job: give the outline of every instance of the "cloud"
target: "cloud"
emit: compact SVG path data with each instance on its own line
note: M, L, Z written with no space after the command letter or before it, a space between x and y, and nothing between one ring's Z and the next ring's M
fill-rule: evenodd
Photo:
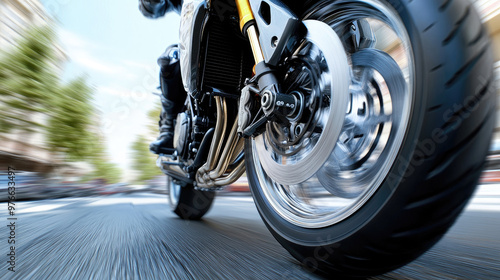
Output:
M156 64L151 63L147 63L134 61L128 60L124 60L123 63L127 66L133 67L136 68L141 68L144 70L155 70L155 72L157 67Z
M107 62L105 62L94 57L90 54L85 51L80 50L76 50L74 55L70 55L71 59L76 63L90 70L98 72L102 74L106 74L119 75L128 74L126 68Z
M101 55L99 54L110 50L78 35L61 27L59 30L59 35L61 42L71 61L72 61L90 72L96 72L100 74L117 75L128 75L127 78L132 78L125 67L108 61L106 61L106 55Z
M102 86L98 86L97 89L98 92L101 93L118 96L123 97L127 97L131 96L130 92L128 92L125 90L118 89L117 87Z
M68 30L61 27L59 27L58 30L59 38L61 39L61 43L67 47L70 48L96 49L104 48L95 43L90 41L91 40L84 39L78 35Z
M145 88L144 90L147 94L144 99L142 94L140 94L140 98L138 98L139 93L143 93L139 90L136 90L136 91L128 89L124 89L119 87L113 86L98 86L97 88L97 92L101 94L106 94L116 96L118 96L122 98L134 98L135 101L152 100L153 100L157 97L151 93L153 92Z

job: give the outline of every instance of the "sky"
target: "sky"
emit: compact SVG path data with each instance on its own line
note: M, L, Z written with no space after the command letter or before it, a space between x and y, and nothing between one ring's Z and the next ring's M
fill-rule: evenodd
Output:
M68 58L64 69L63 80L69 80L78 76L87 76L89 83L95 88L94 102L99 112L100 129L105 138L109 159L120 167L125 174L124 179L130 179L130 174L133 174L130 147L139 134L146 134L148 122L147 113L159 101L159 97L154 95L153 92L159 93L158 86L159 67L156 62L167 46L178 42L179 16L174 13L169 13L165 17L153 20L144 17L138 9L138 0L41 0L48 13L54 17L58 26L59 41Z

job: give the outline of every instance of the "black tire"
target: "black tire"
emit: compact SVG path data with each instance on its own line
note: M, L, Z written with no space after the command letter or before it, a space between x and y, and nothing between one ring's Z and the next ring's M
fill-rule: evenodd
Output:
M172 211L182 219L191 220L199 220L208 212L211 207L215 197L215 192L211 191L204 191L196 190L191 184L182 185L171 178L172 177L167 176L167 185L169 189L169 200ZM174 194L173 187L177 186L178 193L175 197Z
M464 208L475 189L487 154L495 122L496 102L492 66L493 58L488 36L476 11L468 0L423 0L419 1L387 0L386 2L396 10L403 22L410 38L415 60L416 78L415 98L409 125L399 153L385 180L366 203L347 218L336 224L321 228L303 228L288 222L275 212L262 190L254 167L251 140L246 141L247 176L258 210L268 228L274 236L294 257L313 270L345 277L364 277L381 274L397 268L415 259L437 242L454 222ZM321 1L303 9L307 18L328 21L332 11L330 6L343 1Z

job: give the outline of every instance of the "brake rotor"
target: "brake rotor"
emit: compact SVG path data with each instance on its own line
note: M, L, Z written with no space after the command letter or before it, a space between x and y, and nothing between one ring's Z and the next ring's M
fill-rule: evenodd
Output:
M293 54L290 61L300 61L304 70L310 73L308 84L305 89L307 96L303 95L305 103L303 117L290 120L291 125L286 127L279 123L268 123L265 133L255 138L256 149L262 166L267 175L279 184L288 185L298 184L310 178L322 167L333 151L342 128L348 102L350 79L350 70L347 57L340 39L333 29L328 25L318 21L307 20L303 22L307 29L307 34L304 40Z

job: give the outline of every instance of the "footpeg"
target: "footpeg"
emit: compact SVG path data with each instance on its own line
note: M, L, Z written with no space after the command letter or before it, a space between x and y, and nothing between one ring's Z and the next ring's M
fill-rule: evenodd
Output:
M176 151L176 149L172 148L159 147L157 151L159 152L156 154L169 155L173 155Z
M162 155L160 154L169 155L173 155L176 151L176 149L172 148L164 147L158 145L154 145L155 142L152 142L150 146L150 151L155 154Z

